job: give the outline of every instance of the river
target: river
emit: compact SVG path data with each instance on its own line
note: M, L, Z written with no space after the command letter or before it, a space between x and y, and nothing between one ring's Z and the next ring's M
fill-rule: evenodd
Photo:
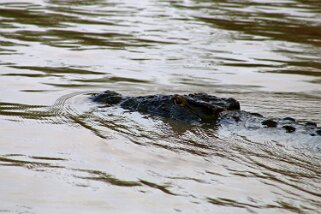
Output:
M88 99L88 93L114 90L127 96L158 94L185 94L197 92L204 92L222 97L233 97L240 101L242 109L262 114L267 117L293 117L301 121L312 121L321 124L321 2L317 0L284 0L280 1L256 0L239 1L233 0L50 0L0 0L0 213L318 213L321 209L321 142L305 143L277 142L258 137L232 133L197 125L182 124L114 107L102 108Z

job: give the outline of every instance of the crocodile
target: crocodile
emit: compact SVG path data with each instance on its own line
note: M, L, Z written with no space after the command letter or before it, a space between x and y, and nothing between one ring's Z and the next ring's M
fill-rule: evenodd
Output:
M204 93L197 93L185 95L180 95L176 94L172 95L162 95L160 94L134 97L130 96L124 96L114 91L107 90L107 91L100 93L95 93L91 94L91 99L95 102L100 103L107 107L118 105L122 108L131 111L136 111L145 114L169 118L172 120L190 123L201 123L212 124L216 126L231 126L236 124L248 128L246 129L258 130L262 128L269 129L274 129L286 133L298 133L311 136L321 136L321 127L318 127L316 123L311 121L305 122L300 122L291 117L279 118L268 118L256 113L248 112L241 109L239 101L233 98L222 98Z

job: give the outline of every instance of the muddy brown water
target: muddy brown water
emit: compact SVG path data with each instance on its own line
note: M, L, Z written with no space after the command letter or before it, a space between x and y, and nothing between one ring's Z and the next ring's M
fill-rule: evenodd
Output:
M103 109L88 100L88 93L106 90L114 90L126 95L164 94L202 92L222 96L229 96L240 100L243 109L260 113L268 117L281 117L290 116L303 121L321 122L321 4L319 0L258 1L208 0L139 0L36 0L32 1L0 0L0 213L318 213L321 209L321 142L281 142L269 140L268 135L254 136L195 125L180 124L116 108Z

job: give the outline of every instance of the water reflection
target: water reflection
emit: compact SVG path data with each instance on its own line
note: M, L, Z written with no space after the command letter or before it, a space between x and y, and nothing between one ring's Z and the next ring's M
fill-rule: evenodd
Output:
M278 60L256 57L259 61L254 62L231 63L228 61L222 64L226 66L243 67L256 67L273 68L268 70L269 72L278 73L306 75L318 76L320 73L320 64L318 59L321 55L320 44L321 44L320 21L320 16L318 12L321 4L317 1L302 2L298 1L269 2L263 1L264 2L250 1L245 3L241 3L236 1L221 1L217 2L207 1L195 1L195 3L187 3L183 1L179 1L172 4L175 7L182 8L185 10L195 10L194 17L199 20L220 29L234 32L238 34L238 38L252 44L255 41L261 41L270 43L272 40L283 42L300 44L287 45L283 43L276 44L273 48L274 52L283 53L292 60ZM307 62L305 58L301 58L299 49L304 52L305 57L307 53L316 54L317 58L312 57ZM303 48L302 44L307 44L309 47ZM262 64L261 60L267 62ZM249 49L244 51L252 51ZM202 14L197 11L202 11Z
M105 182L111 185L122 187L130 187L145 186L151 188L155 188L163 192L172 195L176 195L169 190L168 191L169 184L157 184L147 180L131 181L122 180L114 177L114 176L101 171L96 170L80 169L61 166L56 162L69 161L63 158L50 157L28 156L21 154L7 154L5 155L0 155L0 166L6 166L23 167L37 171L48 170L54 167L58 171L60 167L63 170L67 170L72 171L69 173L73 173L75 178ZM42 162L46 160L48 162Z
M203 0L200 1L196 0L191 4L187 4L183 1L175 1L173 4L174 7L185 8L195 10L201 10L205 12L205 15L201 16L195 16L200 20L226 30L232 30L255 36L261 36L261 39L266 39L266 37L276 40L303 43L307 43L313 45L320 46L321 42L320 24L319 20L320 16L318 12L320 12L320 1L314 1L305 2L296 1L270 2L264 1L260 2L256 1L250 1L246 2L240 1L223 1L215 2ZM226 19L227 16L232 18Z

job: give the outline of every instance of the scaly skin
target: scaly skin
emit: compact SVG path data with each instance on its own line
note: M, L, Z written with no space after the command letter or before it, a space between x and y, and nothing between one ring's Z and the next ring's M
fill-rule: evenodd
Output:
M310 136L321 136L321 129L315 122L300 123L289 117L281 119L280 118L268 119L257 113L252 113L240 110L240 105L238 101L233 98L221 98L203 93L198 93L186 95L155 95L132 97L125 97L114 91L105 91L105 92L92 95L92 101L102 103L107 106L118 105L123 108L132 111L136 111L147 114L154 115L190 123L211 123L217 126L223 126L236 125L245 127L248 129L255 129L266 128L283 130L286 133L294 133L307 134Z

